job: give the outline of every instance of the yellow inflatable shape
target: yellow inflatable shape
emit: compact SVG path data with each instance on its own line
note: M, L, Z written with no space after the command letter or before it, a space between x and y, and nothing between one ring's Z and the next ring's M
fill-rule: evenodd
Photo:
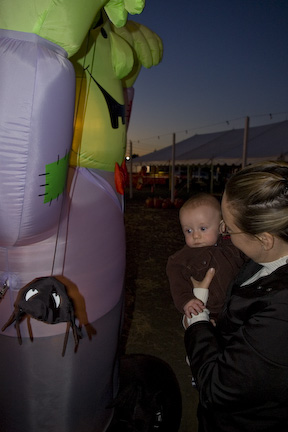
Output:
M127 21L126 25L120 28L112 25L113 31L127 41L133 49L135 62L132 70L122 81L123 87L127 88L132 87L137 78L142 66L148 68L157 65L161 62L163 55L163 44L161 38L154 32L144 25L131 21Z
M123 89L132 87L142 67L149 68L161 62L163 54L163 45L159 36L148 28L140 24L129 21L121 29L112 24L107 19L104 25L91 31L77 54L71 58L76 72L76 102L74 135L70 165L98 169L113 172L115 168L115 163L121 164L125 155L126 143L125 107Z
M102 8L108 9L110 20L118 27L125 24L127 19L127 8L129 13L141 13L144 7L144 0L85 0L85 2L78 0L0 0L0 28L10 30L32 33L36 34L59 45L67 51L69 57L77 52L92 25L96 16L100 14Z
M116 33L110 32L111 44L111 50L112 66L115 74L118 79L121 79L129 74L133 67L134 61L133 53L129 44L122 40Z
M118 27L122 27L127 21L128 13L132 15L136 14L140 14L143 10L145 5L145 0L110 0L108 4L106 5L105 10L111 22Z
M75 124L70 165L92 168L113 172L115 168L115 163L121 164L125 155L126 141L125 108L123 90L121 78L131 71L134 61L132 48L120 37L111 30L110 22L106 21L102 26L91 31L79 51L71 60L75 67L77 84L76 93Z

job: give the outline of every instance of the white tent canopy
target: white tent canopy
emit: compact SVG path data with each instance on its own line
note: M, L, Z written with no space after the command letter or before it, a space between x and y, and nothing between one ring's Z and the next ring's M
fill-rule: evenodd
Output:
M236 165L241 165L243 153L244 129L236 129L234 130L196 135L185 140L175 144L175 165L215 165L219 164ZM247 164L269 159L274 160L280 159L284 160L288 160L288 120L282 122L269 124L263 126L251 127L248 132L247 155ZM172 145L137 158L133 159L133 165L171 165L172 155Z

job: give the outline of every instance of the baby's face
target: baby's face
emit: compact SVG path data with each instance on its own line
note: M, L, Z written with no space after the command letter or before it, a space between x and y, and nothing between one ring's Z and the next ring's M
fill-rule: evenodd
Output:
M182 209L180 213L180 222L185 238L186 245L192 248L216 245L219 235L220 213L215 210L215 209L208 205L203 204L203 205L193 208Z

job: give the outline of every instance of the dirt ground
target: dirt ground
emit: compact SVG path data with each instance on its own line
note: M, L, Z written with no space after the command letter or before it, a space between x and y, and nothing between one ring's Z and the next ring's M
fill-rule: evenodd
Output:
M179 432L197 432L196 412L198 400L198 393L191 385L191 372L185 361L184 332L181 322L182 316L176 309L172 301L165 269L168 257L183 246L183 238L178 219L178 208L158 209L145 207L145 200L150 193L146 191L141 193L134 193L132 199L125 197L125 218L127 246L126 295L126 307L122 343L122 352L127 354L136 353L150 354L160 358L168 363L174 371L179 383L182 395L182 419Z

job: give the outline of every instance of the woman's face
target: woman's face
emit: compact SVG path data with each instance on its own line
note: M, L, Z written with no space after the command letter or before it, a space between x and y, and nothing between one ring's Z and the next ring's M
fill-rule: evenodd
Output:
M232 243L239 249L247 256L256 262L260 263L266 261L266 256L261 241L255 236L243 232L237 227L235 219L231 212L226 198L226 194L224 193L221 206L223 219L225 223L226 227L226 232L230 235Z

